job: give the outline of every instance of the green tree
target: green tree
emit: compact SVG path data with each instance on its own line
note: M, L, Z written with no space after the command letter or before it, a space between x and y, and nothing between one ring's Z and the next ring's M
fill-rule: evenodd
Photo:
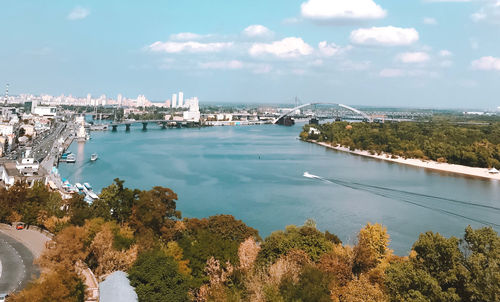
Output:
M318 230L314 226L306 225L301 227L297 227L292 225L286 227L285 231L279 231L273 232L270 236L266 238L261 247L258 257L258 263L272 263L282 255L286 255L287 252L294 249L302 250L308 254L313 261L318 261L323 253L329 252L332 248L333 244L329 239L331 236L326 237L325 234Z
M178 272L178 265L172 257L167 256L160 250L152 250L139 256L137 260L129 271L129 277L131 285L135 287L136 292L140 301L157 302L165 301L166 302L172 302L189 301L188 297L189 283L187 277Z

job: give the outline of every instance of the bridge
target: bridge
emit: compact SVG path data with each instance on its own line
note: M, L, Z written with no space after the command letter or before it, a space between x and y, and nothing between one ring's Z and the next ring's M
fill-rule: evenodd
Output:
M117 131L117 127L121 125L125 125L126 129L126 131L130 131L130 129L131 125L140 123L144 124L142 130L147 130L147 125L150 123L161 124L161 128L164 129L169 125L174 125L177 127L188 124L189 123L194 123L194 122L186 120L166 120L162 119L164 120L128 120L120 122L113 122L108 125L112 127L112 131Z
M333 105L341 107L347 109L360 115L369 122L373 122L373 118L361 111L352 107L343 104L333 103L308 103L296 107L291 109L291 110L281 115L271 123L276 124L283 118L302 108L309 106L316 105Z

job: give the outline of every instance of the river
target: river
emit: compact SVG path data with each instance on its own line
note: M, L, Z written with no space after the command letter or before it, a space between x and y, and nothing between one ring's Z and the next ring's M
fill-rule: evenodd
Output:
M355 244L357 232L368 222L378 222L386 226L391 237L391 248L401 256L408 252L420 233L430 230L449 236L462 236L466 225L477 227L491 224L498 233L500 229L500 182L448 174L382 161L341 152L297 140L302 124L289 127L273 125L221 127L212 127L197 129L164 129L150 124L147 131L141 131L142 125L133 126L129 133L120 127L117 132L92 132L92 139L85 143L73 143L68 149L77 155L76 164L60 164L60 174L72 182L89 182L98 192L117 178L125 180L125 185L131 188L149 189L154 186L167 186L178 194L177 206L185 217L205 217L216 214L231 214L258 230L263 237L290 224L301 225L310 217L315 220L319 229L337 234L345 243ZM99 159L95 162L90 161L91 153L99 153ZM306 171L322 178L309 178L302 176Z

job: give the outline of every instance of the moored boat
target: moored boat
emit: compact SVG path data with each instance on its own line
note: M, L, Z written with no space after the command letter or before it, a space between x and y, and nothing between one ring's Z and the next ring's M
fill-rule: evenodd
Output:
M94 153L92 154L91 155L90 161L91 160L92 161L96 161L98 158L98 154Z
M74 154L69 154L66 159L66 162L69 163L74 163L76 162L76 158Z
M80 183L75 183L75 187L79 190L77 191L83 191L85 187Z

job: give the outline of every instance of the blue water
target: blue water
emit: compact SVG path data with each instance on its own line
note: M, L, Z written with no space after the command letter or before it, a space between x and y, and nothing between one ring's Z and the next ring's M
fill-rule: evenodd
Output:
M150 124L147 131L142 131L140 125L127 132L122 128L115 132L93 132L91 140L86 143L74 143L69 150L77 154L76 164L60 164L60 174L72 182L89 182L98 190L112 183L114 178L124 179L128 187L146 189L159 185L173 189L180 196L177 205L185 217L204 217L216 214L231 214L258 230L263 237L290 224L302 225L308 218L314 219L320 229L335 233L346 243L355 244L357 232L368 222L379 222L386 226L391 236L391 248L399 254L406 254L420 233L430 230L446 235L461 236L467 224L476 227L491 225L500 231L500 182L453 175L348 154L297 140L302 125L290 127L270 125L202 128L198 129L162 129ZM324 179L313 179L302 177L305 170ZM99 153L99 161L90 162L91 153Z

